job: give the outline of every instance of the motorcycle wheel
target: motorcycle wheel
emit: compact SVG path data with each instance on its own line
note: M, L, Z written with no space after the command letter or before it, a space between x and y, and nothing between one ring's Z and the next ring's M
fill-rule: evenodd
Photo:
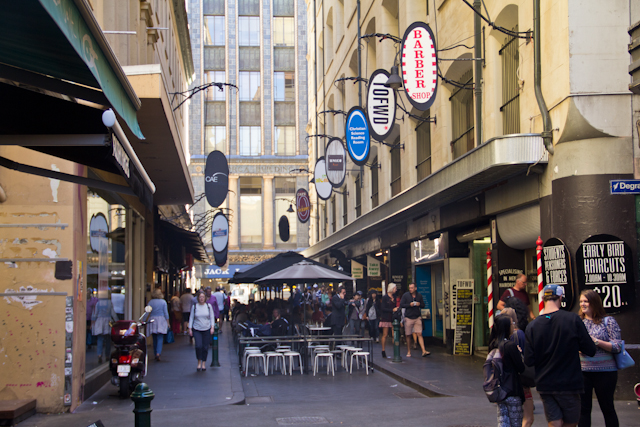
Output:
M129 398L130 396L130 377L126 376L128 377L122 377L120 378L119 389L119 395L121 399Z

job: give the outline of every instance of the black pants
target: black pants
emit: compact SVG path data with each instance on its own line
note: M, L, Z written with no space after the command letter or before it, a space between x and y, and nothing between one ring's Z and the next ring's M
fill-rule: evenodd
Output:
M607 372L583 372L584 386L584 394L581 395L581 413L579 423L579 427L591 427L592 396L594 389L601 410L604 417L606 427L618 427L619 423L614 404L614 394L617 382L618 375L617 371L611 371Z
M197 360L206 362L208 354L208 350L211 340L211 335L209 329L202 331L196 330L194 328L192 333L195 340L195 348Z

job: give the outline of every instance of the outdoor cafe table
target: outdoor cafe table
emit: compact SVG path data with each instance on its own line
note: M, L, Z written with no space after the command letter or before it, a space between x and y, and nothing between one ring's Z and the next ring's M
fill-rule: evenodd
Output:
M300 344L300 352L303 357L306 357L307 342L303 336L297 336L292 335L288 336L270 336L248 337L239 337L238 340L239 345L238 348L238 357L240 369L242 368L242 356L244 347L251 346L265 347L269 345L275 347L280 344Z
M373 338L362 337L355 335L345 335L317 336L313 336L306 336L307 341L311 342L315 344L327 344L331 346L336 343L352 343L355 345L359 343L367 343L367 349L365 350L369 352L369 367L371 371L373 371L372 364L373 356ZM310 356L309 352L306 354Z
M315 331L316 335L320 335L320 333L324 331L328 331L332 329L331 327L321 326L310 326L308 325L307 327L312 334L313 334Z

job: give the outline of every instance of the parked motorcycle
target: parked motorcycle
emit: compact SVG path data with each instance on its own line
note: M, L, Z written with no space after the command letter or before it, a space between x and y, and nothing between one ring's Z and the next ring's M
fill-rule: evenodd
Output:
M147 346L146 337L139 329L148 323L142 320L146 315L147 320L152 310L151 306L146 306L145 311L138 321L128 320L121 320L112 324L111 333L111 338L115 348L110 359L110 368L112 375L111 382L114 386L119 387L119 394L121 398L128 398L137 384L141 382L147 372Z

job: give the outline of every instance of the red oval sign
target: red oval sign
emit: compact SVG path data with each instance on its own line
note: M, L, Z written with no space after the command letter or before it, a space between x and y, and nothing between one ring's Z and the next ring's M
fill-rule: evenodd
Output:
M406 94L412 105L419 110L426 111L434 102L437 89L438 75L437 54L434 36L429 26L422 22L415 22L407 28L402 41L402 77Z
M296 209L298 218L300 222L305 223L309 220L310 216L310 208L311 206L308 192L304 189L298 189L296 193Z

